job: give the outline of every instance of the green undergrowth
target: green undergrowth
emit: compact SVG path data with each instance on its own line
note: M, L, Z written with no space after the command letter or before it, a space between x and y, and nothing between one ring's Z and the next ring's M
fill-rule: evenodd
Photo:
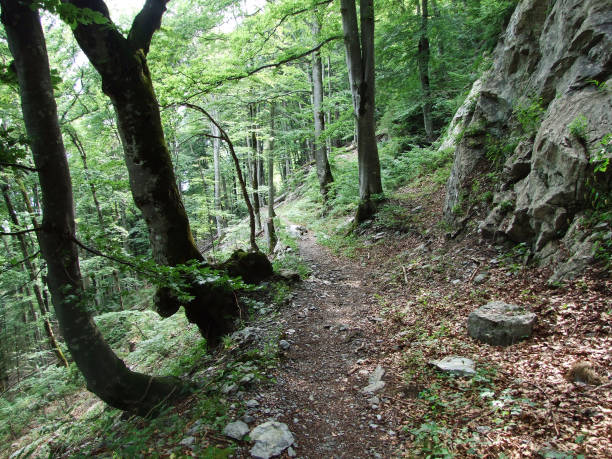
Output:
M385 195L375 220L365 222L352 231L352 222L358 203L358 175L357 158L355 153L348 153L343 149L335 149L330 158L334 181L330 189L328 200L324 202L319 191L316 173L314 167L306 177L302 193L299 199L287 203L276 211L286 220L306 226L315 232L319 243L329 248L335 253L350 257L356 256L360 248L365 246L367 239L367 233L374 231L393 231L406 232L414 229L417 218L409 213L410 201L414 194L398 192L403 186L417 187L424 194L444 185L448 179L453 157L453 149L438 150L435 145L430 148L423 148L405 143L402 138L385 142L379 146L381 166L381 173Z

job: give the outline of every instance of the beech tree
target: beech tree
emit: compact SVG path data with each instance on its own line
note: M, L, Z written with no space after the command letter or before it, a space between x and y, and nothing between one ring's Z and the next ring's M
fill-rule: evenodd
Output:
M161 403L184 392L184 388L178 379L171 377L153 377L130 371L106 343L84 305L83 285L79 264L75 233L74 206L69 170L57 115L44 37L38 13L30 1L0 0L1 20L4 25L18 80L24 121L41 187L43 215L42 226L37 230L42 255L47 263L48 283L61 331L70 352L86 381L88 389L112 406L142 415L152 414Z
M165 139L158 104L146 58L154 33L159 28L168 0L147 0L142 9L136 16L127 37L123 36L111 21L108 9L103 0L65 0L81 9L88 8L106 20L82 21L72 30L77 42L101 76L103 92L111 99L116 115L133 197L147 224L154 259L159 264L171 266L183 265L191 261L203 262L203 258L195 244L185 209L178 188L169 151ZM232 318L238 315L238 308L232 296L222 289L194 281L188 292L193 298L190 302L181 302L175 293L168 288L159 288L156 297L156 307L160 315L167 317L177 312L180 306L184 305L188 321L197 324L203 334L213 342L232 328Z
M430 47L428 35L428 0L422 0L420 34L418 45L418 53L417 57L422 95L422 106L424 126L427 140L431 143L434 139L433 132L431 94L429 72Z
M323 71L320 50L316 50L312 55L313 106L314 118L315 143L314 147L317 173L321 194L326 200L330 185L333 181L333 179L326 151L326 145L320 138L325 128L325 115L323 109ZM312 29L313 36L317 39L320 33L321 27L319 19L315 13Z
M374 17L373 0L360 0L360 29L358 26L355 0L341 0L341 12L347 63L356 120L357 132L359 178L359 195L360 201L355 219L357 223L367 220L376 212L376 205L375 196L383 194L375 128L375 76L374 53Z

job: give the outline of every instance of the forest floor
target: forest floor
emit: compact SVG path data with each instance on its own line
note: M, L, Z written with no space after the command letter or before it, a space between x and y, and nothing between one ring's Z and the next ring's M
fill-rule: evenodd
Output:
M258 348L248 348L231 336L213 353L198 345L197 330L180 314L160 322L151 311L123 311L98 320L130 366L145 372L163 374L172 373L194 382L200 390L153 421L130 417L104 406L82 387L41 405L45 416L30 419L28 432L15 435L0 456L27 457L249 457L250 441L233 442L220 432L231 421L247 418L250 429L271 419L287 423L297 443L281 457L320 458L463 457L506 458L517 457L612 458L612 281L609 271L594 267L573 282L552 286L547 283L551 271L526 264L524 248L495 246L480 239L473 226L452 239L440 221L444 186L426 178L396 191L373 222L361 226L349 237L340 229L346 222L346 214L314 219L304 198L289 200L277 209L283 224L297 223L307 230L293 243L280 228L285 244L293 245L293 251L278 256L275 264L301 267L303 280L290 285L274 281L244 299L254 318L243 324L257 331ZM538 315L533 337L505 348L482 344L467 336L466 323L470 312L494 299L526 306ZM467 378L449 376L436 370L429 361L455 355L475 360L477 375ZM573 382L565 376L578 361L589 362L594 372L609 379L599 386ZM59 378L59 370L52 370L42 388ZM380 387L372 394L363 391L372 381ZM33 399L23 398L24 414ZM283 351L280 340L288 341L289 347Z
M339 248L351 256L336 255L318 243L313 231L306 232L299 242L300 253L313 274L294 289L291 302L279 312L276 322L291 347L283 353L274 376L275 384L257 389L258 408L252 413L259 423L270 417L286 423L296 437L298 458L443 457L612 457L612 384L590 385L570 381L565 377L575 362L586 361L600 375L612 376L612 282L608 271L593 269L568 285L548 286L549 270L525 265L522 250L491 246L470 229L453 241L439 223L444 189L431 183L400 189L379 219L359 230L361 236L349 247ZM466 324L469 312L495 299L527 307L537 314L537 324L532 338L505 348L478 343L467 335ZM455 354L476 361L476 376L469 378L452 377L438 372L428 362ZM378 366L384 370L384 387L373 395L363 391ZM237 455L249 456L247 447Z

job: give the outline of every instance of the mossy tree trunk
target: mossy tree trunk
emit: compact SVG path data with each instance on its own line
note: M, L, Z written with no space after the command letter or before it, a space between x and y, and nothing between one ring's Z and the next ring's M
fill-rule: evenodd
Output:
M79 24L73 31L75 38L101 77L103 91L112 101L117 117L119 134L123 145L125 162L128 170L131 191L136 205L140 209L147 224L154 259L159 264L171 266L181 265L193 260L202 262L203 258L194 242L186 212L178 188L169 151L164 136L159 109L146 58L153 35L160 26L162 17L166 9L167 0L147 0L136 18L126 39L112 23L106 4L101 0L69 0L77 7L88 8L103 15L108 20L107 24ZM164 317L172 316L183 304L189 321L196 323L204 335L211 341L216 341L231 328L229 317L238 315L239 311L232 296L216 289L194 283L188 293L195 298L188 303L179 301L174 292L164 288L158 290L155 301L158 313Z
M375 130L375 83L374 50L374 17L373 0L360 0L360 18L361 28L358 27L355 0L341 0L341 12L345 46L355 113L357 120L357 134L360 202L355 220L358 223L371 218L376 212L376 204L375 195L381 195L383 191L382 186L379 160Z
M88 388L111 406L142 415L155 412L160 404L182 392L183 386L174 378L156 378L130 371L108 346L89 314L85 305L75 237L74 207L72 189L67 161L58 121L43 33L38 13L29 1L0 0L2 11L1 20L5 27L10 50L15 60L15 66L19 84L23 117L40 183L42 195L43 220L39 233L39 241L42 255L47 262L48 282L60 328L69 349L78 367L83 374Z

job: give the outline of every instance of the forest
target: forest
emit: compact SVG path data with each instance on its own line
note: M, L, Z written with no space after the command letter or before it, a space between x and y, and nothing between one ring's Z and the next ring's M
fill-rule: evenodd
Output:
M0 189L0 239L0 457L497 457L610 457L612 430L612 276L612 93L611 0L138 0L0 0ZM482 332L474 313L502 305L502 328L531 317L529 324L503 343L510 330Z

